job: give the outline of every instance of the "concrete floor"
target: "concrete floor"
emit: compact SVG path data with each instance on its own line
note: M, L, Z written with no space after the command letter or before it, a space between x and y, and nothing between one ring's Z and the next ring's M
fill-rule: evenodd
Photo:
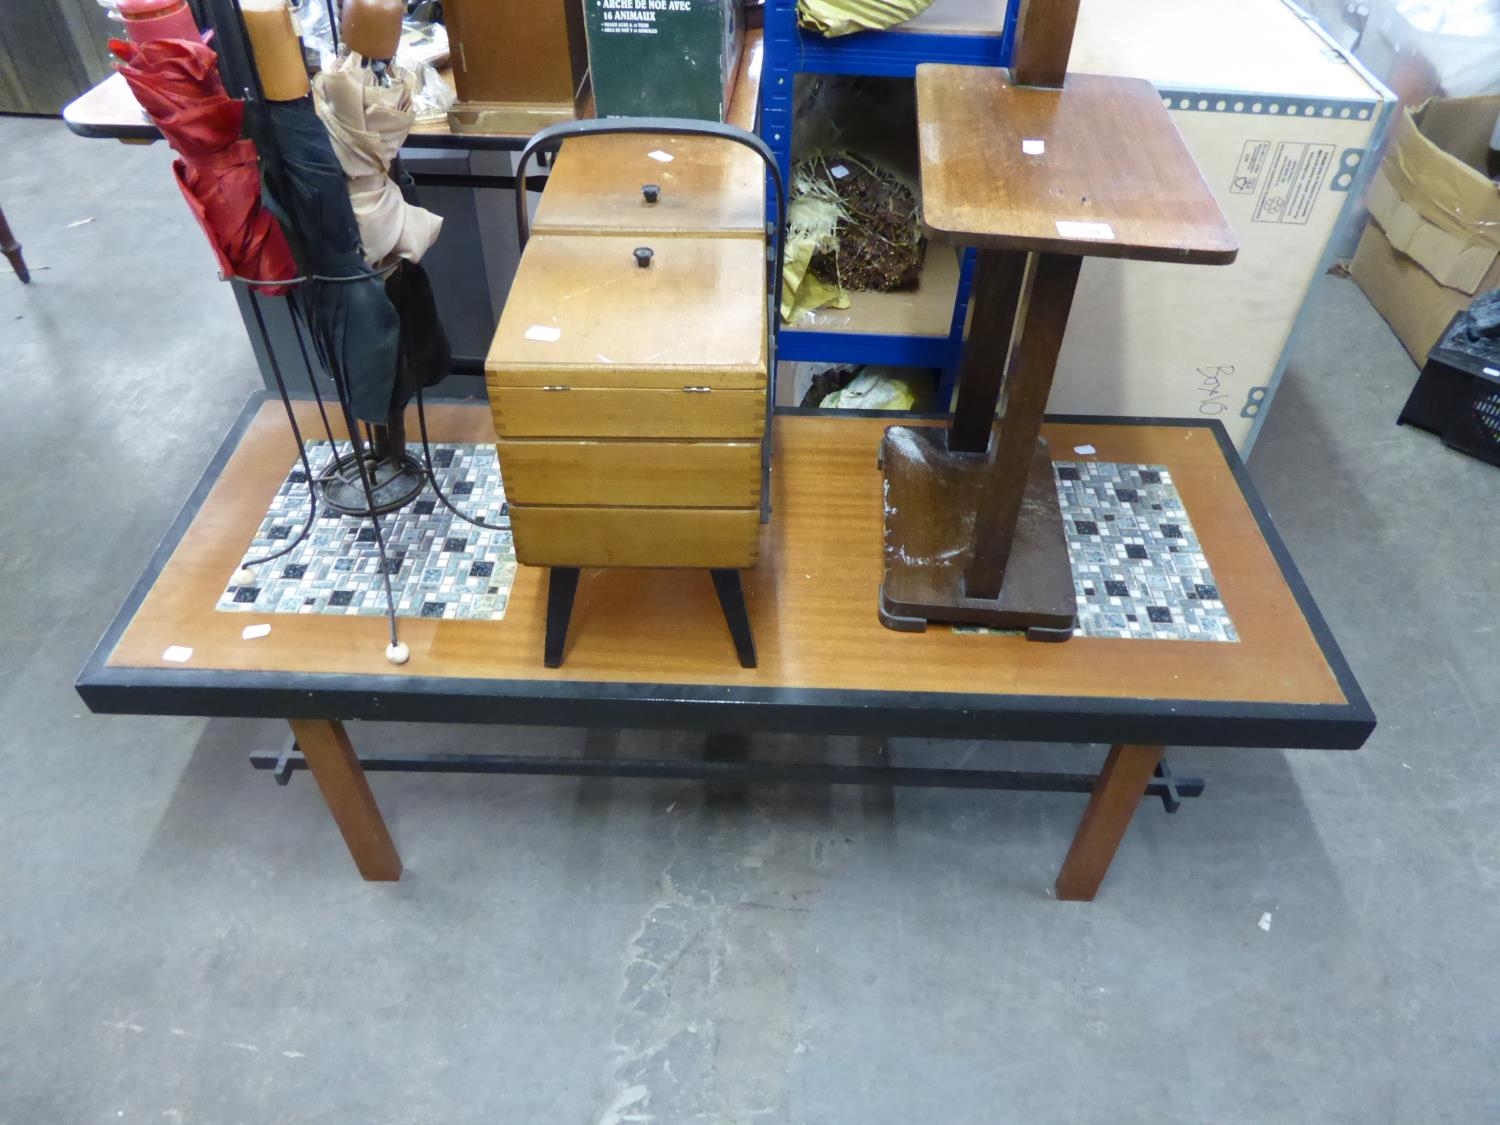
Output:
M1175 750L1173 764L1208 777L1208 793L1174 818L1145 805L1096 903L1057 904L1047 892L1083 804L1062 795L784 788L724 795L694 784L377 775L373 782L408 866L399 885L363 885L306 774L281 790L244 759L285 739L278 721L100 718L84 713L71 682L257 377L229 295L171 183L168 150L77 140L55 122L0 119L0 197L37 273L28 289L0 274L0 445L7 453L0 502L0 1096L0 1123L668 1123L1407 1122L1500 1120L1500 828L1497 471L1392 424L1415 369L1351 282L1327 278L1251 465L1268 504L1381 720L1363 753ZM701 738L633 733L355 727L361 747L695 750ZM988 746L895 741L891 758L954 763L988 757ZM1092 768L1100 749L1027 747L1008 760ZM777 740L777 752L850 755L853 740Z

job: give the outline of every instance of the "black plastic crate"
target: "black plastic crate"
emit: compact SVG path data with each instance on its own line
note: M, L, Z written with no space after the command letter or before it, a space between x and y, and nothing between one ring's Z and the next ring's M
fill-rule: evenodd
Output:
M1500 467L1500 356L1477 355L1463 346L1462 324L1465 314L1456 316L1431 352L1399 417L1398 424L1410 424L1440 435L1445 445Z

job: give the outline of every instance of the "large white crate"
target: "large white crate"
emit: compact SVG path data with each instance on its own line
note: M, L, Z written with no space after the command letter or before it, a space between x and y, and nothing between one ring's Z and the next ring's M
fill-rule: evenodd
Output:
M1140 77L1157 86L1200 169L1239 236L1242 248L1234 265L1213 267L1092 259L1084 263L1049 405L1051 413L1220 419L1241 451L1248 451L1276 389L1306 295L1327 264L1327 250L1351 198L1364 183L1364 158L1385 124L1392 95L1334 44L1308 16L1284 0L1083 0L1069 70Z

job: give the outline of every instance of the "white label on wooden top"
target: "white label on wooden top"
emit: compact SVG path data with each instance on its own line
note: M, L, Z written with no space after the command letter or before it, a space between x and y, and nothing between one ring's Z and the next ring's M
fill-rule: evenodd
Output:
M1023 153L1027 155L1042 155L1045 151L1045 141L1041 139L1023 139L1022 144Z
M647 157L662 163L672 162L674 158L672 154L658 149L647 153Z
M269 623L263 623L245 626L242 631L242 639L247 640L251 640L268 636L273 629Z
M1114 240L1115 235L1111 226L1106 223L1071 221L1059 221L1055 223L1058 234L1066 238L1094 240Z
M182 663L187 662L193 656L193 648L179 645L172 645L165 649L162 656L163 661Z
M562 333L560 328L554 326L538 325L532 325L524 333L525 339L542 342L555 342L560 339Z

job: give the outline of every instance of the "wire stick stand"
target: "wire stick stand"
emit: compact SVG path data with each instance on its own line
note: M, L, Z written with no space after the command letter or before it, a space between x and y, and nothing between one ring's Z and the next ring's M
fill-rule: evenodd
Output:
M392 558L381 516L401 510L429 486L448 512L472 525L492 530L506 530L462 513L441 489L431 451L420 389L416 394L423 452L420 462L408 452L405 408L392 410L383 426L366 426L364 437L353 409L350 390L338 371L319 356L319 366L334 385L344 437L337 436L308 347L310 322L302 303L301 287L305 282L336 283L360 282L383 276L373 269L346 277L309 276L285 279L225 278L245 283L255 325L286 414L309 489L308 517L291 541L273 553L245 561L233 577L238 586L253 583L256 570L288 555L308 537L318 517L319 497L330 511L371 521L378 558L388 629L387 659L398 666L410 659L409 647L400 640L392 575L401 564ZM261 306L263 287L283 288L291 324L332 459L320 475L314 476L301 426ZM261 112L267 105L237 0L205 0L198 6L214 29L227 87L242 90L248 113ZM279 168L282 155L268 135L259 145L261 161ZM397 162L390 173L408 199L413 200L413 186Z

